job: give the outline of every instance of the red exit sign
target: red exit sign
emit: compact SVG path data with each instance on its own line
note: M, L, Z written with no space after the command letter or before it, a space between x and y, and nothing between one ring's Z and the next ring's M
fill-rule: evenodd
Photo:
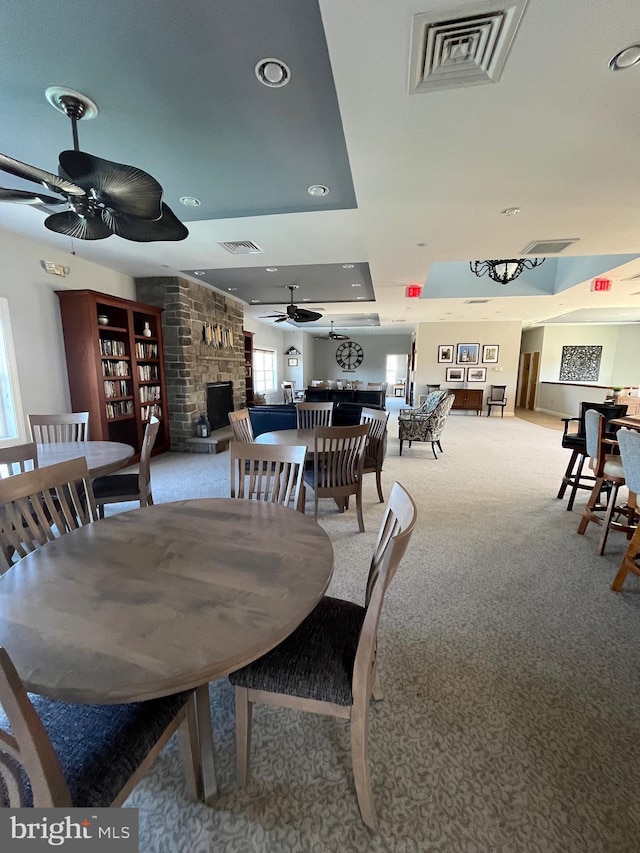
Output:
M418 285L411 285L406 287L406 297L411 298L420 298L422 291L422 287Z
M591 287L591 291L598 292L606 292L611 290L612 283L610 279L602 278L597 278L592 280Z

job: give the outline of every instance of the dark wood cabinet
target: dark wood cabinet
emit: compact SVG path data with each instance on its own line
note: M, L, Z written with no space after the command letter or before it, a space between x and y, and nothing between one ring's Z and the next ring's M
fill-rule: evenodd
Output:
M169 432L162 334L161 308L89 290L56 291L60 304L72 409L89 412L89 436L91 440L117 441L132 445L135 449L137 460L142 444L145 426L152 415L161 421L153 453L159 453L169 448Z
M243 330L244 340L245 383L246 402L247 406L253 404L254 400L253 375L253 341L254 333Z
M483 389L466 389L447 389L449 393L454 394L455 399L451 410L467 410L476 411L477 415L481 415L483 403Z

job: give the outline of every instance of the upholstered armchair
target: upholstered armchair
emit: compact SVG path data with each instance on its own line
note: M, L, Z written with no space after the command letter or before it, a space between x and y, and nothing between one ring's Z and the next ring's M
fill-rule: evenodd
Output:
M429 394L423 407L419 409L402 410L398 416L400 451L401 456L404 441L408 441L410 448L413 441L424 441L431 442L433 455L437 460L436 445L442 453L440 438L455 398L453 394L449 394L445 391L432 393L442 396L433 409L428 410L429 398L433 395Z
M410 409L401 409L399 412L399 418L407 416L407 413L413 412L430 413L434 411L438 403L445 399L449 392L446 390L435 390L428 393L423 403L418 407Z

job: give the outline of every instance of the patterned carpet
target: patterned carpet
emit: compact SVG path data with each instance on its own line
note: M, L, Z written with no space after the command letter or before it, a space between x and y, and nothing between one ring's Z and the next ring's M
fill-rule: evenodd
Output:
M415 444L398 457L397 428L392 425L384 475L385 495L396 478L414 495L419 511L418 527L385 602L380 632L380 672L385 698L372 709L370 729L370 757L380 828L374 836L361 823L351 777L348 723L264 706L255 709L252 748L252 783L245 792L235 788L232 690L224 679L211 686L211 695L221 796L213 809L191 802L186 795L176 743L172 741L127 803L140 809L141 850L150 853L389 851L400 853L628 853L640 850L640 813L636 804L640 783L640 584L631 578L623 595L608 591L627 541L618 533L611 534L605 556L597 557L593 525L582 538L575 533L587 492L583 492L571 514L555 496L567 458L556 432L516 418L479 418L456 414L449 418L442 441L444 453L436 462L428 445ZM330 594L361 601L373 542L382 513L372 476L365 484L365 534L358 534L354 509L340 516L331 501L321 501L320 520L334 542L336 565ZM212 456L165 454L151 465L156 501L228 494L228 453Z

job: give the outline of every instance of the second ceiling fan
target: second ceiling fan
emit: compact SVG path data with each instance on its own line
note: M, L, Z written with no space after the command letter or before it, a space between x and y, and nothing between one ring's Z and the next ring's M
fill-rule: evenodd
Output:
M332 340L343 341L350 340L349 336L334 331L334 321L331 321L330 326L330 330L327 334L314 336L315 340Z

